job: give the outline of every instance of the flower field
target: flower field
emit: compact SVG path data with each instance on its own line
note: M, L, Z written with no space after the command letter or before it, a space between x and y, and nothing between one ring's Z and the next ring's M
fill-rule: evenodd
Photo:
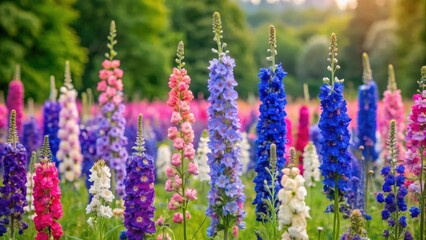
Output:
M123 62L116 50L117 32L115 21L111 22L106 54L99 71L96 92L90 89L79 96L74 86L68 60L65 65L64 81L58 92L52 76L50 97L40 107L31 102L24 112L25 81L21 79L19 65L9 86L6 103L0 98L0 166L2 172L0 190L0 236L6 239L130 239L182 240L203 239L232 239L295 240L318 239L349 240L385 239L426 240L426 131L426 66L419 66L418 92L413 94L412 101L403 102L392 64L388 68L388 87L379 90L374 79L367 52L358 57L363 62L362 83L358 89L358 98L346 101L344 93L345 83L340 74L338 41L335 32L330 37L327 70L318 98L311 99L305 85L305 100L289 101L285 86L287 74L285 64L277 63L277 34L274 25L269 26L268 47L265 56L269 65L259 70L258 100L240 101L236 87L240 82L234 76L235 61L228 49L220 13L214 12L212 22L212 37L214 46L206 77L207 98L196 97L191 89L191 73L186 67L184 42L178 42L175 63L168 80L169 93L166 101L126 101ZM379 91L384 92L384 100L379 99Z

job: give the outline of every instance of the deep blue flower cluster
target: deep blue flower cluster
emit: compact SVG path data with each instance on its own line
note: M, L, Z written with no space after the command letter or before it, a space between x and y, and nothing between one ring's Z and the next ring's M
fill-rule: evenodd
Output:
M286 95L284 88L283 79L287 74L279 63L274 71L270 68L262 68L258 75L260 79L259 88L259 95L261 103L259 108L260 114L257 126L257 151L256 158L257 162L255 170L258 173L254 179L256 196L252 203L256 206L256 213L262 213L267 214L267 207L264 201L271 197L265 187L265 180L267 185L272 187L271 176L266 169L271 169L269 152L270 153L270 144L275 143L277 156L276 169L277 178L274 184L276 188L276 193L281 187L280 180L282 176L281 168L283 170L286 161L284 157L286 138L286 127L285 116L286 118L285 105L287 104ZM257 214L256 221L265 221L260 214Z
M241 151L239 145L242 139L240 131L240 124L238 116L237 99L238 95L234 88L237 84L234 78L233 69L236 61L224 53L220 60L216 59L210 60L209 73L208 89L210 93L208 100L211 104L208 108L208 119L209 141L208 145L212 152L208 154L208 163L210 167L211 187L208 195L209 205L205 213L212 219L207 232L208 237L214 237L219 231L230 230L234 224L241 228L245 227L243 220L245 213L244 208L245 196L243 190L244 186L241 181L242 167L240 160L241 156Z
M22 143L28 153L32 153L33 151L37 151L37 150L41 145L41 140L42 138L39 127L35 118L35 117L31 116L28 120L24 122L23 126L22 139ZM27 154L26 164L29 165L31 160L31 154Z
M59 148L60 140L57 135L59 128L59 116L61 108L60 104L56 101L45 101L43 108L43 136L48 135L49 143L50 148L52 153L52 160L55 164L58 169L59 164L56 155Z
M377 105L378 99L377 86L374 81L369 81L368 83L360 86L359 91L359 109L357 117L357 146L364 146L363 155L366 161L376 161L378 158L378 152L375 148L376 143L377 117Z
M385 203L384 209L381 213L382 219L387 221L389 229L384 230L383 235L387 240L390 235L398 234L399 235L394 237L399 238L403 237L406 240L413 239L410 232L406 229L407 223L407 219L404 213L408 209L405 198L408 193L407 189L404 185L405 179L404 174L405 168L403 165L399 165L394 169L389 164L381 169L381 173L384 177L384 183L382 187L382 192L378 193L376 197L377 203ZM417 217L421 211L417 208L413 206L410 210L411 217Z
M343 96L343 84L338 82L334 84L334 91L328 83L322 85L319 97L320 98L322 111L319 123L318 125L322 136L321 143L321 148L319 152L322 157L322 163L320 167L321 172L324 177L324 192L331 201L334 197L334 189L337 182L337 187L339 191L339 199L348 191L349 186L348 182L351 176L351 171L350 167L351 163L351 157L348 150L350 143L350 133L348 129L348 126L351 120L348 115L347 112L346 102Z
M3 236L7 231L7 227L13 227L20 235L29 225L23 221L24 208L27 204L26 197L26 185L27 156L27 152L25 148L21 143L17 142L15 147L13 143L7 143L5 144L1 154L2 158L0 159L3 163L4 169L3 182L3 186L0 187L0 236Z
M97 131L97 123L96 119L90 119L85 124L80 126L80 134L79 139L83 158L82 167L82 173L85 177L85 184L88 190L92 185L94 183L89 181L91 172L90 171L96 160L97 155L96 151ZM92 198L92 194L89 194L89 203Z
M313 143L314 144L317 151L317 152L321 152L321 144L322 136L319 129L318 124L311 125L309 133L310 139ZM320 163L321 161L322 163L322 155L318 155Z
M127 229L126 235L129 240L145 239L145 234L155 233L155 224L153 220L155 208L154 203L155 194L154 191L154 183L155 179L154 170L155 172L153 158L146 151L142 134L142 131L138 131L138 135L133 153L128 158L126 162L126 174L124 182L125 188L125 195L124 199L125 203L124 220L124 224Z

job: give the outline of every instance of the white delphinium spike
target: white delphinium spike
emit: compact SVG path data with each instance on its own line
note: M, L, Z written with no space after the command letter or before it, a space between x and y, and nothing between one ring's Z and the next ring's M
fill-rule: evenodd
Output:
M240 145L241 153L242 172L245 173L247 172L248 166L250 162L250 144L248 141L248 136L246 132L242 132L242 140Z
M198 145L197 151L196 153L194 162L197 163L199 172L198 176L193 175L195 176L193 177L202 181L209 181L210 179L210 174L209 176L210 168L208 164L207 165L207 161L208 159L207 154L211 152L208 146L208 139L209 141L208 135L208 131L204 130L200 138Z
M170 146L167 144L163 143L162 145L161 143L157 150L157 158L155 164L156 164L156 168L157 178L160 180L165 180L166 178L166 172L167 166L168 168L170 164L171 154L172 156Z
M31 161L29 167L29 169L26 176L27 180L25 185L27 190L26 195L27 206L24 207L24 211L28 213L28 218L30 219L34 219L35 215L34 208L34 200L33 193L34 185L34 181L33 176L34 178L35 172L34 166L37 156L37 155L35 151L32 152Z
M310 141L306 146L304 150L303 156L304 162L304 173L303 173L307 188L308 187L314 187L316 183L316 182L320 181L320 174L319 165L320 167L319 157L317 153L316 149L313 143Z
M305 200L307 193L305 186L304 188L305 179L300 174L300 170L295 167L290 168L284 168L283 171L284 174L281 180L281 184L283 188L279 190L278 195L281 204L278 211L279 225L280 230L285 229L281 239L289 240L291 239L308 240L309 238L307 234L307 223L306 218L310 218L309 212L310 208L306 205Z
M94 213L94 215L90 217L87 222L92 226L97 223L97 218L100 217L107 218L111 218L113 214L111 207L107 204L113 202L114 196L110 190L111 186L111 174L110 170L106 164L104 160L98 160L93 166L90 170L91 174L90 175L89 181L94 183L89 189L89 193L93 196L91 201L86 208L86 214Z

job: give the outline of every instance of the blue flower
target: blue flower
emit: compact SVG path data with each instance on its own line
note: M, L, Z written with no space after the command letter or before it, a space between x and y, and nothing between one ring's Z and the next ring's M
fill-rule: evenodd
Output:
M382 193L378 193L376 197L377 202L382 203L385 201L384 196Z
M405 228L407 226L406 217L407 216L401 216L399 220L399 225L400 223L402 227Z
M59 128L59 116L61 108L60 104L55 101L46 101L43 106L43 136L48 135L49 139L49 143L52 154L52 160L55 164L58 169L59 165L59 161L57 159L56 155L59 148L60 140L57 135Z
M258 75L260 79L259 88L259 93L261 104L259 108L260 114L257 126L257 141L256 164L255 171L258 173L254 179L256 196L253 202L256 205L257 221L267 221L267 219L263 219L259 213L267 214L267 207L265 203L265 198L271 198L265 186L265 181L271 187L271 177L266 168L271 169L269 161L270 146L272 143L276 144L277 153L276 174L280 180L282 176L282 172L278 170L283 168L286 161L284 157L285 149L286 124L285 119L286 116L285 107L287 103L283 80L287 73L282 68L280 63L273 72L271 68L262 68ZM276 192L282 187L278 181Z
M382 218L383 220L387 220L390 216L390 212L387 210L383 210L381 213Z
M420 209L414 206L412 206L409 211L410 211L410 215L413 219L414 218L418 217L420 213Z

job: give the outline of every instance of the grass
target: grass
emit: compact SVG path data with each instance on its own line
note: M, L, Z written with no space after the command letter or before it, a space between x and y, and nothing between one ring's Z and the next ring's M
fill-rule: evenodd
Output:
M63 239L68 239L77 240L81 239L96 240L96 234L87 224L88 217L84 211L88 202L88 193L84 186L83 180L77 183L81 186L77 189L67 183L61 185L64 216L60 221L64 231L64 235ZM322 192L322 184L320 183L314 188L308 189L308 195L306 199L306 204L311 207L310 214L312 218L308 220L308 233L311 239L318 239L317 227L321 226L325 229L321 234L321 239L332 239L333 215L324 213L325 208L331 202L327 200ZM195 240L208 239L206 235L206 230L209 224L209 219L205 214L205 210L207 206L207 195L209 188L207 181L203 183L196 181L190 184L190 186L195 186L199 193L198 200L190 204L189 209L192 216L188 223L188 237ZM247 214L245 219L246 225L246 229L239 232L239 239L250 240L255 240L254 231L262 225L255 221L254 207L251 203L254 197L254 185L252 181L255 173L251 172L243 176L243 180L245 184L245 193L247 197L245 207ZM366 224L370 239L383 239L381 235L386 226L386 222L381 220L380 213L383 206L374 201L374 193L370 192L367 212L374 218ZM155 186L156 194L155 205L157 209L156 214L156 219L167 210L167 202L171 194L164 191L164 184L160 183ZM107 227L109 236L105 239L119 239L120 231L124 229L121 218L113 217L109 222ZM17 235L15 239L33 239L36 233L33 222L27 219L30 226L22 235ZM167 220L174 232L177 240L181 240L182 226L171 223L171 214L170 213ZM341 225L340 234L347 230L349 221L344 219ZM418 225L418 221L409 221L409 228ZM194 237L193 236L203 221L205 222ZM9 239L6 235L3 239ZM379 189L377 185L375 189Z

